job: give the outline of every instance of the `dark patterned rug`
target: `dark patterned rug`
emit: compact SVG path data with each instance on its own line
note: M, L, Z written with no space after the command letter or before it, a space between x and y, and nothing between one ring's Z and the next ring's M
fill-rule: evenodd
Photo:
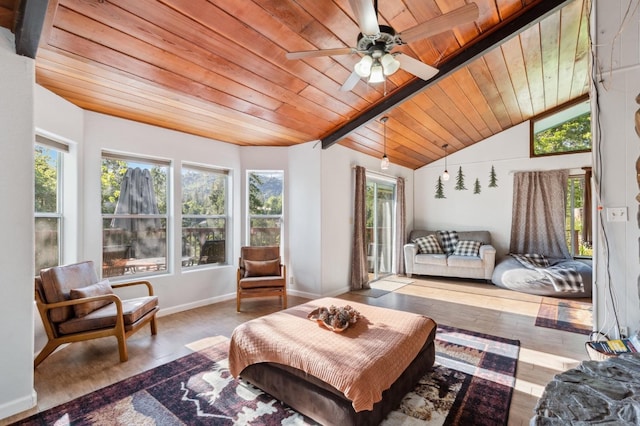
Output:
M570 300L546 297L541 301L535 324L537 326L555 329L588 335L592 330L592 304L575 300Z
M227 358L228 340L212 346L35 415L15 424L32 425L74 424L73 425L308 425L316 423L257 389L236 380L229 374ZM407 394L400 407L384 421L384 425L416 424L427 425L507 425L520 342L448 327L440 326L437 333L436 365L433 372L423 377L413 392Z

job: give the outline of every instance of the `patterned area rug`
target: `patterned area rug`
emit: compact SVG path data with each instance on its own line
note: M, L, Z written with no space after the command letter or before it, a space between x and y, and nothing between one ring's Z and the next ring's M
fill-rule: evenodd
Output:
M541 302L535 324L537 326L555 329L588 335L592 330L592 304L573 300L544 297Z
M230 376L227 359L228 340L227 340L61 405L14 424L33 425L73 424L78 425L139 425L146 424L169 425L314 425L316 424L258 389L236 380ZM387 426L404 425L506 425L514 382L519 342L442 326L437 331L437 360L433 372L424 376L413 392L407 395L398 409L390 414L383 424Z

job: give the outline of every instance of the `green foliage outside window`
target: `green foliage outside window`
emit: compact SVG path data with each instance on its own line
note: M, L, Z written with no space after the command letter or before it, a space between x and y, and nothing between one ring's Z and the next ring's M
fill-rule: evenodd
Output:
M45 213L57 212L57 190L58 182L57 159L57 153L50 149L36 145L35 149L34 158L35 191L34 208L36 212Z
M591 149L591 120L590 113L587 112L548 129L535 133L533 143L534 155L539 155L587 151Z

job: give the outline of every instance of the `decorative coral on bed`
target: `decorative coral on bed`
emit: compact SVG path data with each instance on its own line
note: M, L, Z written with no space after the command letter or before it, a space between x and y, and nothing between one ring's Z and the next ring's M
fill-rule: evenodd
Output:
M337 307L332 304L329 308L323 307L318 308L312 311L308 316L309 319L315 320L320 324L333 331L337 332L341 332L348 328L350 324L355 324L361 316L360 313L349 305L342 307Z

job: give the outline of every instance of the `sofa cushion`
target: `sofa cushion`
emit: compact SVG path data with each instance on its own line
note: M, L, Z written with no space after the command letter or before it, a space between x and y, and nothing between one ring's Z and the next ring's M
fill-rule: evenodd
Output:
M88 286L70 290L70 299L80 299L88 297L112 294L114 293L107 279L105 279L95 284ZM93 311L113 302L109 300L100 300L74 305L75 315L80 318L85 316Z
M452 254L454 251L459 239L457 231L438 231L438 235L439 235L443 250L447 254Z
M413 241L418 247L419 254L442 254L443 251L435 235L429 235L425 237L420 237Z
M455 251L454 249L453 255L466 256L478 256L480 247L482 245L481 242L477 241L460 240L456 246Z
M245 273L243 277L252 277L275 276L280 276L280 260L278 257L277 259L260 261L244 260Z
M417 254L415 257L415 263L420 264L430 265L447 266L447 254Z
M450 267L476 268L483 268L483 262L480 257L472 256L466 256L452 255L447 258L447 265Z
M115 303L111 303L90 313L84 317L80 318L73 318L58 325L58 329L61 334L68 334L111 327L115 326L117 310ZM146 296L137 298L122 300L125 329L127 329L146 314L158 307L158 300L157 296Z

